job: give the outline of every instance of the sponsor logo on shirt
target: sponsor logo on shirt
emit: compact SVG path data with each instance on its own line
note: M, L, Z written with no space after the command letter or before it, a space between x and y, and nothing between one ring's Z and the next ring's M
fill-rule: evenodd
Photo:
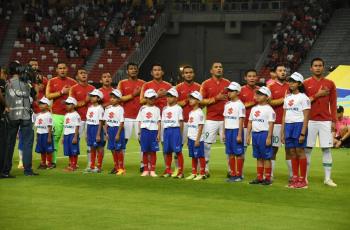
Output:
M172 112L168 112L166 115L167 118L170 119L172 118Z
M153 116L151 112L147 112L146 115L147 120L148 119L152 118L152 116Z
M233 109L231 108L228 109L228 113L230 116L233 112Z
M94 112L90 112L88 116L91 118L94 116Z
M114 118L114 112L110 112L108 116L110 119Z
M289 100L288 104L289 106L293 106L294 104L294 100L292 99L293 100Z

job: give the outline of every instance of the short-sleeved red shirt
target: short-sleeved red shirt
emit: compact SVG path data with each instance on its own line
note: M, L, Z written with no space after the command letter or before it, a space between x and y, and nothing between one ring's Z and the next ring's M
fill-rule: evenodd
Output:
M200 91L200 84L199 84L195 82L190 83L190 84L186 82L179 83L176 87L177 90L179 95L178 100L178 101L182 101L188 98L189 95L194 91ZM188 104L190 103L186 103L186 104L183 108L183 114L184 122L187 122L189 117L189 114L192 109L192 107Z
M256 92L259 88L260 87L256 86L253 88L247 85L243 85L245 86L242 86L241 91L239 95L240 100L244 103L243 104L247 103L256 102L254 97ZM248 127L247 126L249 119L248 120L252 107L248 107L250 108L246 108L246 115L244 123L244 127Z
M98 89L103 93L103 95L102 104L105 105L109 103L110 101L110 94L113 90L113 87L105 88L107 87L102 87Z
M317 92L322 88L328 88L330 93L326 96L320 97L314 100L311 105L310 116L310 120L321 121L331 121L336 122L337 95L336 91L336 87L333 81L330 80L323 77L319 80L314 77L310 77L304 81L305 94L309 97L314 97Z
M228 94L227 93L226 87L228 87L230 83L230 81L224 78L216 79L218 78L212 77L211 78L203 82L201 86L201 93L203 97L203 99L207 99L215 97L220 93ZM207 105L207 111L206 118L207 120L222 121L224 120L223 114L225 103L226 105L227 100L219 100L221 101L217 101L213 104L209 105Z
M136 119L139 110L141 106L140 102L140 98L141 97L137 96L128 101L124 102L123 101L124 112L124 116L125 118ZM119 89L121 92L123 96L133 94L134 90L138 88L141 89L145 81L138 79L134 80L130 79L126 79L119 82Z
M64 86L68 86L71 87L77 83L76 81L69 77L62 78L60 77L54 77L48 81L48 86L50 90L50 93L60 92L63 88ZM52 109L52 113L55 114L61 115L65 115L66 111L65 106L65 101L68 97L68 94L64 94L66 95L61 95L60 97L56 98L53 100Z
M283 84L276 80L268 86L271 92L271 98L272 100L284 98L287 93L288 91L289 93L289 86L287 82L283 83ZM276 116L275 124L281 124L282 122L284 108L283 110L283 103L280 105L276 106L272 106L273 110L274 109Z
M71 88L71 96L75 98L78 101L76 102L85 101L89 93L95 89L95 87L89 84L85 85L77 84ZM89 103L84 106L77 108L77 110L76 110L79 114L81 118L82 121L86 121L86 114L90 103Z
M45 96L46 88L48 83L48 79L45 77L43 77L42 83L44 87L43 88L41 91L40 89L37 95L36 96L37 98L38 99L33 102L33 112L35 113L39 113L40 111L40 109L38 103L41 98Z
M169 83L165 81L159 81L153 80L145 83L144 82L143 89L143 93L148 89L153 89L157 92L161 89L168 90L173 86ZM155 102L155 105L162 111L163 108L167 105L167 101L166 96L162 96L164 97L158 97Z

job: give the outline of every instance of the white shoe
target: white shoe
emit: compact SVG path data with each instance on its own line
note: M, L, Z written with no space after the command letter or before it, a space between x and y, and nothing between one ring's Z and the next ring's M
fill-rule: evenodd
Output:
M142 177L149 176L149 171L143 171L143 173L141 175Z
M23 163L21 162L20 161L17 167L19 169L23 169L24 167L23 168Z
M189 180L194 180L192 179L196 178L197 175L196 174L192 174L184 179Z
M331 179L324 181L324 184L331 187L337 187L337 183L336 185Z
M198 180L203 180L207 177L204 175L200 175L196 176L193 180L197 181Z
M150 171L150 176L153 177L158 177L158 175L154 172L156 171Z

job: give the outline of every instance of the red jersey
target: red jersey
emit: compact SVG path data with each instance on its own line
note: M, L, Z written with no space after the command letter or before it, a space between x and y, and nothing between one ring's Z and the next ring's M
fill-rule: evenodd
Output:
M103 106L109 103L110 101L110 94L113 90L113 87L105 88L106 87L102 87L98 89L103 93L103 97L102 104Z
M33 111L34 113L38 113L40 112L39 103L38 103L41 98L45 96L46 88L48 83L48 79L45 77L43 77L42 83L44 87L42 88L44 89L39 90L39 91L36 96L37 96L37 98L33 103Z
M70 77L60 78L62 77L54 77L48 81L48 83L47 87L49 87L49 93L61 92L64 86L68 86L70 87L78 83ZM68 94L64 95L59 96L61 97L56 98L53 100L52 109L52 113L55 114L61 115L65 115L66 111L65 106L65 100L67 99L68 95Z
M161 89L168 90L173 86L169 83L163 80L159 82L154 80L150 81L145 83L144 84L142 88L142 96L146 90L149 89L153 89L157 92ZM155 104L161 111L162 113L162 109L167 105L167 101L166 96L162 96L164 97L158 97L155 102Z
M138 95L137 97L133 97L130 101L123 102L124 112L124 116L125 118L136 119L139 110L141 106L140 102L140 98ZM140 79L133 80L129 79L126 79L119 82L118 88L124 96L127 95L133 94L134 90L138 88L141 89L145 81L144 81Z
M196 83L197 82L190 83L190 84L186 82L179 83L176 87L177 90L179 95L178 100L178 101L182 101L188 99L188 96L194 91L200 91L200 84ZM189 105L188 100L187 102L183 108L183 114L184 122L187 122L189 117L189 114L192 109L192 106Z
M313 101L311 105L310 116L310 120L321 121L331 121L336 122L337 97L336 88L334 82L330 80L323 77L319 80L314 77L310 77L304 81L305 94L309 97L313 97L322 87L323 89L328 88L329 90L329 95L317 98Z
M243 104L254 102L254 103L256 102L254 97L256 92L259 88L260 87L256 86L253 88L247 85L243 85L245 86L242 86L241 91L239 95L239 99L241 100ZM247 126L249 120L248 118L249 118L252 107L248 107L250 108L246 108L246 116L244 122L244 127L248 127Z
M271 98L272 100L284 98L287 92L289 92L289 86L287 82L283 83L283 84L276 80L268 86L271 92ZM283 107L283 103L280 105L276 106L272 106L273 110L274 109L276 116L275 124L281 124L282 122L283 114L284 110Z
M80 84L76 84L71 88L70 95L76 99L78 103L81 101L85 101L89 93L95 89L95 87L89 84L85 85L84 86ZM80 116L82 121L86 121L86 114L90 103L89 103L85 105L76 109L76 110Z
M200 90L203 97L203 99L207 99L215 97L220 93L228 94L227 93L226 87L228 87L230 83L230 81L224 78L216 79L218 78L211 77L211 78L203 82L201 86L201 90ZM217 101L213 104L209 105L207 105L207 111L206 118L207 120L222 121L224 120L223 113L224 111L224 107L227 101L228 100L219 100L221 101Z

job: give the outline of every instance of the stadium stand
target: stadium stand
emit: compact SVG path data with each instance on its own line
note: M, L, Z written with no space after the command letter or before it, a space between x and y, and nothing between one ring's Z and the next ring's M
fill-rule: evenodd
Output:
M309 1L291 1L286 10L283 12L281 20L277 25L273 33L267 60L266 59L264 65L260 70L259 74L261 77L266 79L270 77L270 70L278 63L285 63L287 67L288 72L296 71L305 58L307 54L311 49L322 30L329 20L333 11L331 6L327 0L317 1L307 0Z
M10 2L2 0L1 2L0 0L0 47L1 47L3 40L8 29L8 25L10 20L11 20L13 10L13 6Z

